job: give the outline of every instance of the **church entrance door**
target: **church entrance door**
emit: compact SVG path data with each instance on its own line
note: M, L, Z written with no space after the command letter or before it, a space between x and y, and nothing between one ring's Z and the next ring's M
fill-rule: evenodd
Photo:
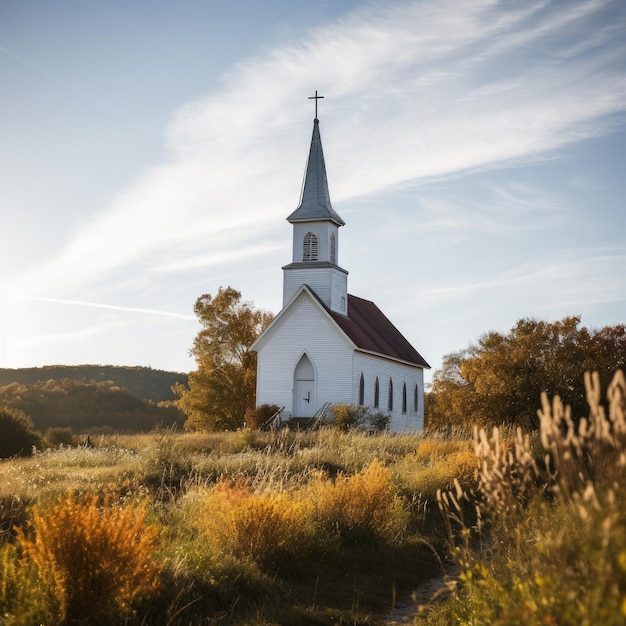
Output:
M313 392L313 385L314 381L310 380L297 380L296 382L295 401L296 399L295 417L312 417L314 413Z
M313 366L308 356L305 353L300 359L296 367L294 374L294 391L293 416L297 418L305 418L312 417L315 413L315 374Z

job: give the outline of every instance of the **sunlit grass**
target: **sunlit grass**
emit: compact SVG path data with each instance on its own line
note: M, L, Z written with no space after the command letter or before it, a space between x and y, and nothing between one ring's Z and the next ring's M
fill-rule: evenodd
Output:
M413 492L423 436L353 433L331 431L262 433L253 431L203 434L163 431L142 435L109 435L92 437L88 446L44 450L29 458L0 462L0 544L6 580L12 580L5 599L20 616L14 623L56 623L40 575L20 561L16 551L16 528L28 529L28 523L38 518L42 529L47 522L44 515L70 490L76 493L76 502L107 499L121 507L145 506L146 524L158 528L161 539L154 556L161 570L160 581L149 597L134 598L132 611L124 617L128 624L140 623L184 625L221 615L226 623L305 623L314 614L313 623L372 623L373 615L391 605L398 589L428 575L436 561L411 521L419 495ZM40 599L30 602L31 614L26 610L27 597ZM62 615L62 601L57 601L57 615Z
M479 464L477 489L473 492L456 485L453 491L439 494L448 529L452 552L461 566L461 588L445 611L449 623L485 623L497 625L548 624L586 624L621 625L626 623L626 498L623 487L626 476L626 380L619 370L608 390L608 412L601 403L599 377L586 376L589 416L576 420L556 396L552 402L544 395L540 418L539 438L519 431L513 441L503 442L499 429L476 432L475 449ZM478 523L466 521L465 515L474 508L478 513Z

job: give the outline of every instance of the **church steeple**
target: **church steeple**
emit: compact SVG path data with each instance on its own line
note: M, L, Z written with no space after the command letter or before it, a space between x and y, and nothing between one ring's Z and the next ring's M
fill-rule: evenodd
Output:
M291 224L302 221L320 221L329 220L342 227L345 223L333 208L331 204L319 126L319 120L315 117L311 144L303 184L300 203L298 207L287 219Z
M306 283L326 305L329 309L347 315L347 271L338 266L338 228L346 224L331 205L317 114L317 100L322 97L315 93L316 111L310 149L303 182L300 204L286 219L293 225L293 252L292 263L284 267L283 306L285 306L300 287Z

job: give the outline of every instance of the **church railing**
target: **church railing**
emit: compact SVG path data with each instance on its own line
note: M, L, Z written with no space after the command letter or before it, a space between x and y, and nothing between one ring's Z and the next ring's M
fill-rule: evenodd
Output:
M261 425L260 430L263 431L277 430L280 428L282 421L282 413L285 408L284 406L279 409L265 422Z

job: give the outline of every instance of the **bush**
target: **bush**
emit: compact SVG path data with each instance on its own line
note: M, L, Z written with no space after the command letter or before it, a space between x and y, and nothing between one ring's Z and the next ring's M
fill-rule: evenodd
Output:
M343 404L335 404L332 408L333 418L332 425L342 432L347 432L352 429L365 427L367 421L368 407L359 405Z
M24 412L18 409L0 407L0 458L7 458L15 456L27 456L31 454L33 446L37 444L39 440L39 436L35 433L32 421Z
M159 570L153 559L156 540L156 528L145 525L146 506L128 506L123 508L106 498L101 507L96 496L87 495L80 498L71 493L46 510L33 509L32 533L18 528L17 535L26 563L34 565L47 590L46 601L51 611L61 616L61 622L84 621L95 618L114 620L130 611L131 605L136 598L153 590L156 586Z
M35 566L21 559L15 546L11 544L0 546L0 624L26 625L31 624L51 624L60 622L62 616L57 612L51 611L45 602L45 587L43 581L38 577Z
M375 413L371 413L370 408L362 405L346 404L335 404L332 408L333 418L332 425L342 432L347 432L354 429L369 430L375 433L380 433L388 430L391 419L389 415L379 411Z
M390 415L380 411L369 415L369 421L371 432L379 434L388 431L390 426L391 421L391 417Z
M314 506L317 519L329 530L343 536L368 534L392 540L401 538L406 528L408 516L392 482L391 472L377 461L373 461L369 466L357 474L350 476L338 475L334 482L319 475L309 486L309 497Z
M53 428L48 428L45 433L44 438L46 444L53 448L63 446L69 446L67 447L75 446L77 442L76 438L71 428L67 427L57 427Z
M307 550L312 536L310 532L310 505L281 492L263 493L255 493L245 486L234 482L221 482L216 485L206 500L204 514L199 522L205 535L214 548L221 552L243 559L250 560L267 569L277 570L286 554L295 555Z

